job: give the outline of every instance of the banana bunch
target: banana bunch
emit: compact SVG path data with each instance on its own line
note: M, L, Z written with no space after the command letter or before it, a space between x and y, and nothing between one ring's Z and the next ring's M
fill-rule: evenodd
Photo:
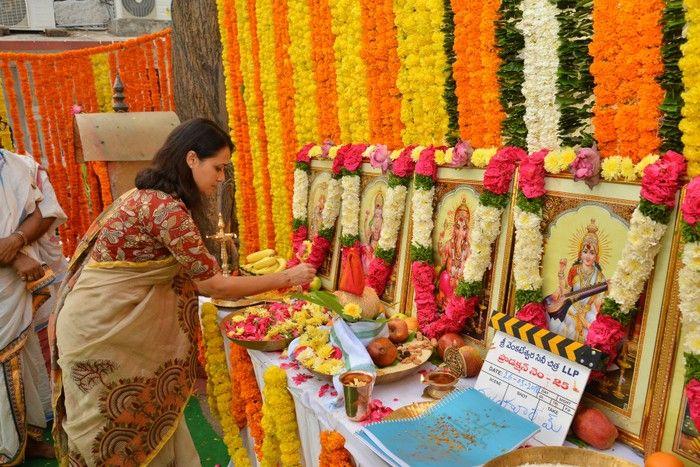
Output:
M276 254L275 250L271 249L265 249L250 254L245 257L246 264L243 264L239 267L244 271L253 275L263 275L281 271L285 269L287 264L286 260Z

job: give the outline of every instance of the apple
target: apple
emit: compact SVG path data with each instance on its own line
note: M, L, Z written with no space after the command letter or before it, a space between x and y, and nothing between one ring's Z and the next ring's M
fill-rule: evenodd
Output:
M394 318L394 319L389 320L388 324L389 334L389 339L395 344L404 343L408 338L409 331L406 322L402 319L398 319Z
M396 346L388 339L384 337L380 337L375 339L367 346L367 350L374 363L379 367L385 367L391 365L396 360L398 353Z
M446 333L438 339L437 343L438 351L440 358L444 358L444 354L445 350L449 347L454 347L461 348L465 343L463 339L459 334L453 333Z
M311 291L316 291L320 290L321 286L321 281L319 277L315 276L313 280L310 282L309 287Z
M408 317L404 319L404 320L408 327L409 331L410 332L414 332L418 331L418 322L417 318L412 316L413 317Z

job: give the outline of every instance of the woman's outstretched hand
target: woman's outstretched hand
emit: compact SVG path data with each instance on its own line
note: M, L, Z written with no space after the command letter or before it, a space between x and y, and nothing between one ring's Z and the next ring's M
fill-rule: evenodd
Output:
M293 286L307 284L311 282L315 276L317 270L310 265L305 263L302 263L289 269L286 272L289 281L288 285Z

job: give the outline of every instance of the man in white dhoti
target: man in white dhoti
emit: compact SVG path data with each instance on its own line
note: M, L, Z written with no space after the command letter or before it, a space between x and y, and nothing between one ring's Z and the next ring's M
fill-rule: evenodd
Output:
M52 232L67 218L53 196L44 197L36 182L42 178L35 163L8 151L0 150L0 465L15 465L21 463L26 453L45 457L51 453L40 441L43 430L46 426L44 406L41 395L48 386L48 378L35 330L34 312L43 304L38 298L47 296L43 288L54 277L49 268L44 268L42 256L48 258L46 248L55 254L51 238L42 238L48 232Z

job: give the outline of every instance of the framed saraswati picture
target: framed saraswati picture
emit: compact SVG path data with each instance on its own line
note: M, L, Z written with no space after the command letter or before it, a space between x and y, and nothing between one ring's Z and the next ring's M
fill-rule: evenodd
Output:
M362 164L360 195L359 231L362 266L364 274L368 274L370 265L379 241L381 231L386 218L385 203L387 199L388 181L387 176L382 174L381 170L373 168L369 163ZM403 210L397 239L395 262L384 291L380 298L388 310L397 311L403 309L406 283L404 279L406 262L409 261L409 248L406 247L405 238L407 231L406 225L410 210L406 207L409 203L401 207ZM410 192L405 199L410 200Z
M328 183L331 178L332 173L331 171L332 163L328 161L314 160L311 163L311 171L309 183L308 206L308 238L312 240L321 228L322 222L322 214L327 201L328 191ZM321 280L323 287L329 290L335 290L338 278L340 258L340 247L338 222L336 219L336 227L334 237L326 259L317 272L318 276Z
M541 264L542 290L550 330L576 341L585 342L589 326L595 319L607 294L608 282L613 275L625 244L632 214L639 201L640 185L620 183L602 183L592 188L565 176L545 179L546 196L544 200L541 230L544 238ZM621 432L621 440L635 447L644 448L651 412L662 408L652 396L653 381L669 371L668 364L664 369L658 366L657 350L664 325L662 309L667 298L665 292L671 254L675 244L674 227L670 226L662 240L661 248L656 258L654 271L645 286L637 305L637 313L629 325L618 357L600 379L591 379L586 387L583 403L594 406L605 412ZM514 280L510 280L507 307L509 313L514 315ZM514 238L514 231L510 229L508 235Z
M441 311L449 297L454 294L465 263L470 253L470 230L474 221L473 216L483 189L483 176L484 170L471 168L454 169L441 167L438 171L435 188L432 241L438 282L436 302ZM469 319L463 332L469 339L480 345L486 345L491 313L502 310L506 297L507 264L505 260L510 246L503 231L494 243L490 266L484 277L484 297L478 307L474 316ZM407 261L406 270L407 287L406 310L415 315L414 291L411 278L410 261ZM413 228L409 212L408 232L406 248L410 247ZM501 225L509 224L508 209L502 214Z

